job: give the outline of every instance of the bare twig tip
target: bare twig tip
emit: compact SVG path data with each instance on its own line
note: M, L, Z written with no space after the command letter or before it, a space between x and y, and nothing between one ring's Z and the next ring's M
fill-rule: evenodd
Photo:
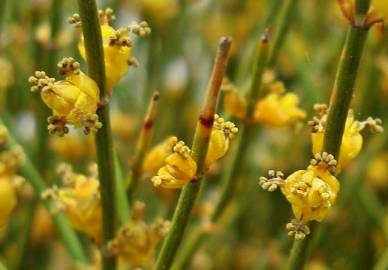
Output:
M156 91L153 93L152 100L155 101L159 100L160 96L160 93L157 91Z
M232 38L229 36L225 37L222 37L220 40L219 44L219 48L223 50L224 51L228 51L230 47L232 42Z
M268 43L270 38L270 34L269 33L270 29L268 28L267 27L261 37L261 39L260 39L262 43Z

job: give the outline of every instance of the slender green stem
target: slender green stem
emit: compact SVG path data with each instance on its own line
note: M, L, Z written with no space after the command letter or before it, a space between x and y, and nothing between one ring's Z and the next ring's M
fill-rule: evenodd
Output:
M191 211L200 188L201 178L204 171L205 160L214 119L214 115L216 111L217 101L222 81L226 68L229 50L231 45L231 38L222 38L219 44L211 77L209 83L206 95L197 124L192 147L192 156L198 167L197 175L197 179L194 179L184 187L181 193L173 216L171 229L167 237L164 242L158 257L155 268L157 270L165 270L170 268L178 247L181 241L190 216Z
M96 146L101 199L102 207L103 232L102 239L103 246L113 239L115 234L115 181L116 183L114 153L110 123L109 112L109 104L105 104L98 109L97 113L103 126L96 134ZM81 18L82 28L85 44L85 48L88 67L88 72L91 78L95 80L100 90L100 97L103 103L106 99L105 76L104 54L102 44L102 39L96 4L95 0L78 0L79 13ZM102 261L103 270L112 270L116 268L116 261L115 257L104 254Z
M46 174L50 165L50 159L48 157L49 154L47 124L47 118L50 112L49 108L45 106L39 106L36 113L37 124L36 135L36 146L34 155L37 159L35 164L40 174L47 183L47 179ZM24 231L20 235L20 241L18 245L20 248L16 262L16 269L26 269L29 262L31 262L26 258L34 258L34 252L31 248L29 242L33 218L35 213L37 202L37 198L34 198L29 204L29 208L26 210ZM51 28L50 45L48 53L48 60L47 67L49 75L53 77L56 72L57 51L56 40L60 30L61 14L61 6L62 0L52 0L50 22Z
M350 104L352 97L358 69L367 36L368 30L362 27L357 26L352 22L347 32L347 36L341 57L330 101L327 123L324 136L324 142L323 151L330 153L337 159L340 147L342 142L342 138ZM301 269L307 257L307 252L310 241L313 237L311 235L304 240L294 240L287 266L287 269L292 270ZM356 3L357 16L364 17L369 7L369 0L357 0Z
M148 108L146 115L144 119L143 126L139 137L132 167L132 171L129 180L127 190L127 194L128 200L131 206L133 204L134 196L136 190L138 185L139 180L141 176L141 170L145 155L150 145L152 139L156 114L157 107L159 99L159 93L155 91L149 103Z
M273 45L269 55L268 62L268 63L271 68L274 64L276 60L279 51L281 47L286 36L286 34L290 25L291 18L292 14L295 9L297 4L297 0L284 0L283 3L284 1L282 8L281 8L279 16L276 22L275 29L274 37L272 38L273 42L272 41Z
M76 235L64 214L60 213L52 216L56 227L67 250L74 260L79 262L83 264L87 264L86 256ZM45 183L36 169L29 158L25 156L23 161L19 168L21 175L25 177L29 181L32 186L35 193L39 195L48 189L48 187ZM15 140L9 132L8 139L8 146L6 146L10 148L17 147L21 147ZM49 212L52 211L55 207L52 202L45 200L42 202ZM4 125L1 119L0 121L0 125Z
M117 153L116 152L115 159L115 163L116 179L115 185L116 205L115 203L116 209L116 213L120 224L124 224L128 222L130 218L130 206L128 202L125 190L125 185L121 167L120 164Z
M0 3L0 33L2 32L2 28L4 21L5 15L7 4L7 0L2 0Z
M216 223L222 215L226 207L232 199L235 188L240 171L239 168L244 162L243 160L249 145L249 140L254 128L246 123L250 123L253 116L255 104L261 96L261 88L262 76L267 65L268 55L268 37L266 32L257 44L253 68L251 85L246 94L247 102L248 100L247 115L247 122L242 124L239 128L239 132L236 144L235 152L229 165L223 177L222 184L223 182L220 198L211 217L211 222ZM195 249L199 247L201 243L205 238L205 232L201 230L201 232L188 239L187 243L183 248L176 263L173 265L174 269L183 269L194 253Z

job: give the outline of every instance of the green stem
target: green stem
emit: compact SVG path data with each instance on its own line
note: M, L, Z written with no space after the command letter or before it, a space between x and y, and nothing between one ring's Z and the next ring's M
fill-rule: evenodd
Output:
M98 169L100 184L100 192L101 196L103 228L102 237L102 244L104 248L109 241L113 239L115 235L115 180L116 182L114 152L110 125L109 110L109 104L105 104L97 110L98 117L102 124L102 128L96 133L96 146ZM81 18L82 28L84 38L86 55L88 67L88 72L91 78L95 80L100 90L100 97L102 102L106 101L105 75L104 54L102 44L102 38L95 0L78 0L79 13ZM112 270L116 268L116 260L114 256L103 254L102 261L103 270Z
M346 39L338 68L333 90L331 96L326 129L325 128L323 151L330 153L337 159L342 141L342 138L350 104L353 94L358 69L368 32L368 29L356 26L352 22L348 30ZM305 260L306 260L308 247L313 237L311 235L303 240L294 240L289 259L287 265L287 269L292 270L301 269ZM357 0L356 3L357 16L364 17L369 7L369 0ZM301 247L307 246L301 250Z
M39 106L36 113L37 124L36 135L37 141L34 156L37 157L36 164L38 171L45 181L47 182L46 173L51 164L48 156L49 154L47 124L47 118L50 112L49 108L45 106ZM28 258L34 258L34 251L31 249L29 241L32 227L32 223L38 200L35 198L29 202L29 207L26 212L24 230L21 234L19 245L20 249L16 262L16 269L26 269L29 262ZM52 0L50 24L51 34L50 39L51 45L48 52L48 60L47 67L49 75L53 77L56 72L57 51L56 40L60 29L61 15L61 6L62 0Z
M211 217L211 222L216 223L222 215L226 207L232 199L235 188L240 172L240 168L248 148L251 135L254 130L252 126L243 123L239 128L239 133L237 139L235 151L227 170L223 176L221 193L220 198ZM268 38L267 34L264 34L261 40L257 43L255 59L253 66L252 78L251 85L246 94L247 102L248 100L247 115L247 122L250 123L253 116L255 104L261 96L261 88L262 76L267 65L268 55ZM183 269L194 254L195 249L199 247L201 243L205 238L205 232L201 230L201 232L190 238L182 249L178 261L173 265L174 269Z
M7 0L2 0L0 3L0 33L2 33L3 26L5 15L7 4Z
M280 11L280 13L275 26L276 27L274 37L272 38L273 42L272 41L273 45L269 55L268 65L271 67L274 65L277 58L278 53L281 47L286 36L286 34L290 25L291 18L292 14L295 9L297 4L297 0L284 0L284 2Z
M203 175L206 156L216 108L220 88L227 64L229 50L231 45L231 38L222 38L219 44L211 77L209 83L206 95L197 124L192 147L192 156L198 167L197 175L196 179L194 179L184 187L180 195L172 220L172 226L168 235L164 242L158 257L155 268L157 270L165 270L170 268L178 247L181 241L190 216L191 211L200 188L201 176Z
M115 163L116 179L115 185L116 205L115 203L116 209L116 213L120 224L124 224L128 222L130 218L130 206L127 199L125 189L125 185L121 167L120 164L117 153L116 152L115 159Z
M78 239L76 234L71 227L66 217L63 213L60 213L52 216L55 225L60 235L65 247L73 259L83 264L87 265L87 259L85 254ZM23 176L29 181L32 186L35 193L39 195L48 189L48 187L45 183L36 169L29 158L25 156L22 163L19 167L19 170L22 176ZM8 139L8 148L21 147L15 140L9 132ZM42 202L49 212L55 209L55 205L51 201L44 200ZM4 125L1 119L0 121L0 125Z
M156 114L157 107L159 99L159 93L155 91L149 103L148 108L146 115L144 119L143 126L139 137L132 167L132 171L129 180L127 190L127 197L130 205L133 205L134 195L138 185L139 180L141 176L141 170L146 153L150 145L152 139Z

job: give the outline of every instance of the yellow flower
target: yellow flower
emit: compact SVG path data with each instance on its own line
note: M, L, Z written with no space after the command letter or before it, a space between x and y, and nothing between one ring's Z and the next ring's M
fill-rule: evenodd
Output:
M191 156L191 150L185 145L183 141L178 141L173 147L173 152L166 157L164 161L164 165L159 168L157 175L151 179L155 187L171 188L174 189L183 187L186 184L195 178L195 175L197 171L197 165Z
M367 182L365 182L375 190L379 191L380 190L384 190L387 188L388 184L388 169L387 165L388 159L388 154L386 153L382 153L372 159L368 166L366 173L366 178Z
M291 205L294 214L296 218L287 224L288 234L298 240L305 238L311 232L306 223L314 220L320 222L327 216L330 209L335 202L340 188L340 184L334 174L336 170L337 162L332 155L324 152L321 154L315 154L314 158L311 160L310 165L306 170L299 170L293 173L284 180L282 172L271 170L268 173L269 177L260 177L259 183L262 188L271 192L280 187L281 191Z
M3 227L7 222L12 211L16 205L17 200L16 197L15 191L11 180L10 177L6 176L7 175L4 175L0 176L0 227Z
M134 268L138 267L150 269L152 268L154 259L155 247L162 237L165 236L168 231L170 224L159 219L151 225L145 224L143 220L144 212L144 204L136 202L134 208L134 212L131 220L119 229L115 237L108 245L108 250L112 255L119 256L120 260L129 266Z
M354 119L354 116L352 110L349 110L348 116L346 122L340 150L339 153L338 164L337 168L340 170L347 166L351 160L358 156L361 150L363 142L363 138L360 132L367 126L368 126L373 130L377 132L382 132L383 130L381 126L381 120L377 119L373 119L369 117L367 120L361 122ZM321 152L323 147L325 128L327 118L326 107L319 108L320 104L317 110L324 110L320 112L319 118L314 118L314 120L308 123L313 127L312 136L312 148L313 154Z
M340 186L338 180L331 173L326 170L323 170L315 166L310 166L305 170L299 170L290 175L284 182L281 188L282 192L291 205L294 214L297 219L306 223L313 220L322 221L327 215L329 210L336 200Z
M246 115L247 107L247 102L244 96L243 96L235 89L227 89L229 90L225 90L225 96L224 94L223 104L226 111L227 112L232 116L236 117L237 119L241 120L245 119Z
M255 109L254 116L254 121L271 127L285 127L298 121L302 119L306 116L305 112L298 107L299 99L297 95L293 93L269 93L267 96L257 102Z
M55 186L42 194L42 198L53 198L58 204L59 210L64 210L67 215L72 226L76 229L84 233L93 239L98 243L100 242L101 230L101 208L99 188L99 183L94 174L92 177L74 173L69 165L64 164L58 168L63 175L63 179L65 186L59 188Z
M157 172L159 168L161 168L164 164L165 160L169 155L173 153L173 148L176 144L178 141L177 137L173 136L172 136L170 137L169 137L165 140L151 149L148 153L145 158L142 166L142 170L144 173L148 173L153 174Z
M0 77L2 78L0 81L0 94L4 91L13 83L14 79L14 70L12 65L10 61L7 59L3 57L0 57Z
M150 24L159 28L163 28L171 18L175 16L178 11L178 6L176 0L141 0L141 8L144 15L150 22Z
M108 94L111 94L113 86L117 84L120 79L127 73L129 65L136 65L135 60L131 58L132 50L132 42L129 34L132 33L142 36L148 35L151 31L146 22L141 22L140 24L134 23L133 25L126 28L120 28L116 30L109 25L109 21L114 19L113 10L109 9L99 11L103 45L106 80L106 87ZM84 37L81 36L78 46L81 55L84 60L86 60L86 53L84 43Z
M53 111L53 116L49 118L49 131L53 134L57 134L61 136L69 131L65 124L70 124L77 128L83 127L85 132L88 133L101 127L101 124L98 120L96 113L99 101L99 90L97 84L89 77L79 70L79 63L72 58L64 58L58 64L60 73L67 75L66 80L56 81L52 78L49 78L44 72L40 71L35 72L34 76L29 77L29 82L32 84L31 91L40 91L43 102Z
M225 122L223 118L216 114L215 117L208 148L208 150L205 162L205 167L209 167L212 163L221 158L225 155L229 148L230 140L234 138L238 131L238 129L233 123L229 121Z

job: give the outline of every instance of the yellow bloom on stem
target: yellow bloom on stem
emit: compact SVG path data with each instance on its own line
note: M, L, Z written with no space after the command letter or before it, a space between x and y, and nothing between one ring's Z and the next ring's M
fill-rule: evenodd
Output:
M54 115L48 118L49 124L48 128L50 133L62 136L68 131L67 123L77 128L83 127L86 134L91 131L95 131L102 126L96 113L99 102L99 89L96 83L89 77L79 70L79 63L72 58L64 58L58 64L60 74L67 75L66 80L56 81L52 78L50 78L42 71L38 71L28 79L32 86L31 91L40 91L43 102L52 110Z
M293 93L270 93L262 99L258 101L255 108L254 117L254 121L271 127L285 127L298 121L302 119L306 116L305 112L298 107L299 99L297 95Z
M310 166L305 170L299 170L290 175L284 182L281 188L282 192L291 205L294 214L297 219L306 223L313 220L322 221L328 214L329 210L336 200L340 186L338 181L329 171L320 169L315 166Z
M338 164L337 168L341 170L348 165L351 160L358 156L361 150L363 142L363 138L360 132L368 125L373 131L382 133L383 129L380 125L382 120L378 119L373 119L370 117L366 120L361 122L354 119L354 116L352 110L349 111L346 122L341 145L339 153ZM317 105L315 109L318 110L319 115L309 122L309 125L312 126L312 148L313 154L321 152L323 147L325 128L327 116L326 107L322 105Z
M114 239L108 243L108 252L113 255L118 256L120 260L128 266L135 268L138 267L151 269L153 265L155 249L157 244L168 231L170 226L169 222L158 219L151 225L147 225L144 221L144 203L136 202L134 206L132 218L124 225L119 229Z
M0 228L4 226L7 222L12 211L16 205L17 200L15 192L14 187L10 178L9 176L3 175L4 176L0 176Z
M132 52L132 41L130 37L130 32L140 36L144 36L149 34L151 30L146 22L134 23L131 26L124 28L115 29L109 25L109 21L114 19L113 10L108 8L109 9L99 11L101 30L103 45L106 80L106 88L109 95L111 94L113 86L117 84L120 79L127 73L129 65L138 65L135 59L131 58ZM81 55L84 60L86 60L86 53L84 43L84 37L81 36L78 46ZM77 25L79 15L75 14L70 20L70 22Z
M59 188L55 186L42 194L43 198L53 198L58 204L58 209L64 211L68 217L71 224L74 228L84 233L93 239L98 243L100 242L101 230L101 206L99 188L99 182L95 175L89 176L74 173L69 165L64 164L59 167L59 171L63 174L64 187Z
M291 205L294 214L296 218L286 225L290 235L299 240L305 238L310 232L307 223L314 220L320 222L328 215L330 209L335 202L340 188L340 184L334 175L335 173L337 162L331 154L324 152L321 154L315 154L314 158L311 160L310 165L306 170L299 170L293 173L284 180L282 172L270 170L267 177L260 177L260 184L262 188L272 192L280 187L281 191Z
M172 137L169 137L165 140L151 149L147 154L145 158L142 166L142 170L144 173L148 173L153 174L157 172L159 168L161 168L164 164L165 160L169 155L173 153L173 149L174 147L178 142L178 138L174 136L170 136Z
M194 180L197 170L197 165L191 156L191 150L185 145L183 141L178 141L177 137L170 137L163 142L152 149L147 155L143 164L143 172L155 172L157 169L157 176L152 177L153 186L160 186L166 188L181 188L190 181ZM205 163L205 167L208 168L211 164L225 155L229 148L230 140L234 138L238 131L238 129L232 122L226 121L216 114L214 117L214 122L209 142Z
M191 156L191 150L185 145L183 141L178 141L173 147L172 153L167 156L164 161L164 165L159 168L157 175L152 178L151 180L156 187L170 188L174 189L183 187L186 184L195 178L195 175L197 171L197 165Z
M209 142L208 150L205 162L205 167L209 167L212 163L221 158L225 155L229 148L230 140L234 138L238 131L238 129L231 121L226 121L218 115L216 113L215 117L210 139Z

